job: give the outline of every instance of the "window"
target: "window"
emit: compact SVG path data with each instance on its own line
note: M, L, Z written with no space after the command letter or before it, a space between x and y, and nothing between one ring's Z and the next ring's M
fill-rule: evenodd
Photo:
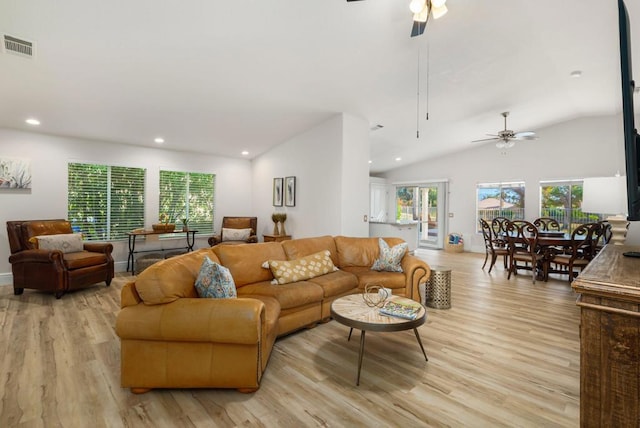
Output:
M160 171L160 189L159 218L168 216L169 222L181 225L182 219L187 219L189 228L194 229L201 233L213 233L215 174L168 171Z
M506 183L481 183L477 185L477 212L476 227L478 232L480 232L479 219L483 219L490 223L495 217L505 217L509 219L520 219L524 218L524 206L525 186L524 182L510 182Z
M125 233L137 228L144 227L144 204L145 170L141 168L133 168L81 163L68 163L68 217L75 231L82 232L85 240L109 240L122 239L126 237Z
M561 230L570 233L578 226L582 224L600 221L602 217L597 214L583 213L581 207L583 196L583 180L569 180L571 181L549 182L540 182L540 217L551 217L557 220L561 226Z

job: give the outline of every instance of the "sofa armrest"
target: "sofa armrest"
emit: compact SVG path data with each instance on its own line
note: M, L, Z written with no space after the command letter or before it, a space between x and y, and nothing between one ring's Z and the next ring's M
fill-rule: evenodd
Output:
M416 301L420 301L419 284L426 282L430 275L431 270L428 264L422 260L412 255L405 255L401 263L405 276L406 285L408 294L406 296Z
M83 245L84 249L91 252L110 254L113 252L113 245L110 243L88 243L84 242Z
M206 342L236 344L257 344L263 340L264 318L265 307L263 302L249 298L225 299L191 298L182 298L170 303L155 305L140 304L124 307L119 313L116 320L116 332L121 339L188 342Z

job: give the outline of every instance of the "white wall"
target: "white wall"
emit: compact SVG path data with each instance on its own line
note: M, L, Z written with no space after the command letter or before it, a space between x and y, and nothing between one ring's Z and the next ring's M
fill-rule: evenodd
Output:
M368 187L368 125L365 121L348 115L340 114L299 135L294 137L255 159L253 163L253 206L258 219L259 234L271 234L273 230L272 212L287 212L286 232L298 238L324 235L368 236L368 227L362 217L368 213L369 196ZM272 207L272 178L296 176L296 207Z
M31 159L32 188L28 190L0 190L0 283L11 284L11 269L8 259L10 253L5 225L8 220L42 219L49 218L67 218L67 165L69 161L80 161L122 166L146 168L147 191L146 196L145 223L147 227L158 221L158 190L159 170L163 168L216 174L216 200L215 227L218 231L223 215L252 215L251 163L247 160L227 158L118 144L44 135L5 129L0 129L0 156ZM116 241L114 245L114 257L117 270L125 270L127 257L126 242ZM208 246L206 235L197 240L197 247ZM167 248L173 246L167 243Z
M492 144L481 145L473 149L440 158L401 167L388 172L384 176L389 183L426 181L437 178L449 178L448 207L454 218L448 218L449 232L460 232L465 238L465 250L484 251L481 235L475 234L475 211L476 187L477 183L521 180L525 181L525 218L535 219L539 212L539 181L544 180L555 180L614 175L618 171L625 172L624 151L622 136L622 121L620 116L582 118L538 130L539 140L518 142L504 154ZM635 221L629 233L630 243L635 239L636 229L640 227Z

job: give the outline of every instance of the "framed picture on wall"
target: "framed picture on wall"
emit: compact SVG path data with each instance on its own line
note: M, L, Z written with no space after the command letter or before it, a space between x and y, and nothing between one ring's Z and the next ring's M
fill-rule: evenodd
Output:
M274 178L273 181L273 206L283 206L283 178Z
M285 199L285 206L291 207L295 207L296 191L296 176L285 177L284 187L285 185L284 191L285 191L284 195Z

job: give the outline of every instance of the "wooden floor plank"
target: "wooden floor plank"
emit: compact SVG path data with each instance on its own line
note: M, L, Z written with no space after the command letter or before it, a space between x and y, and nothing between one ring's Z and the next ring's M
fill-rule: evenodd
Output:
M563 276L534 284L526 273L509 279L500 264L490 274L480 268L485 255L419 249L416 254L431 264L452 267L451 309L428 309L427 322L418 329L430 361L425 362L413 332L368 333L359 388L355 383L360 333L356 332L347 342L348 328L334 321L281 338L276 343L259 391L245 395L233 390L157 390L137 396L119 386L119 341L114 330L122 285L132 277L120 273L108 288L102 285L67 294L59 301L49 294L26 289L22 296L14 296L11 286L0 287L0 342L4 354L0 364L0 426L192 427L381 426L468 426L575 427L579 425L579 311L575 303L576 296Z

